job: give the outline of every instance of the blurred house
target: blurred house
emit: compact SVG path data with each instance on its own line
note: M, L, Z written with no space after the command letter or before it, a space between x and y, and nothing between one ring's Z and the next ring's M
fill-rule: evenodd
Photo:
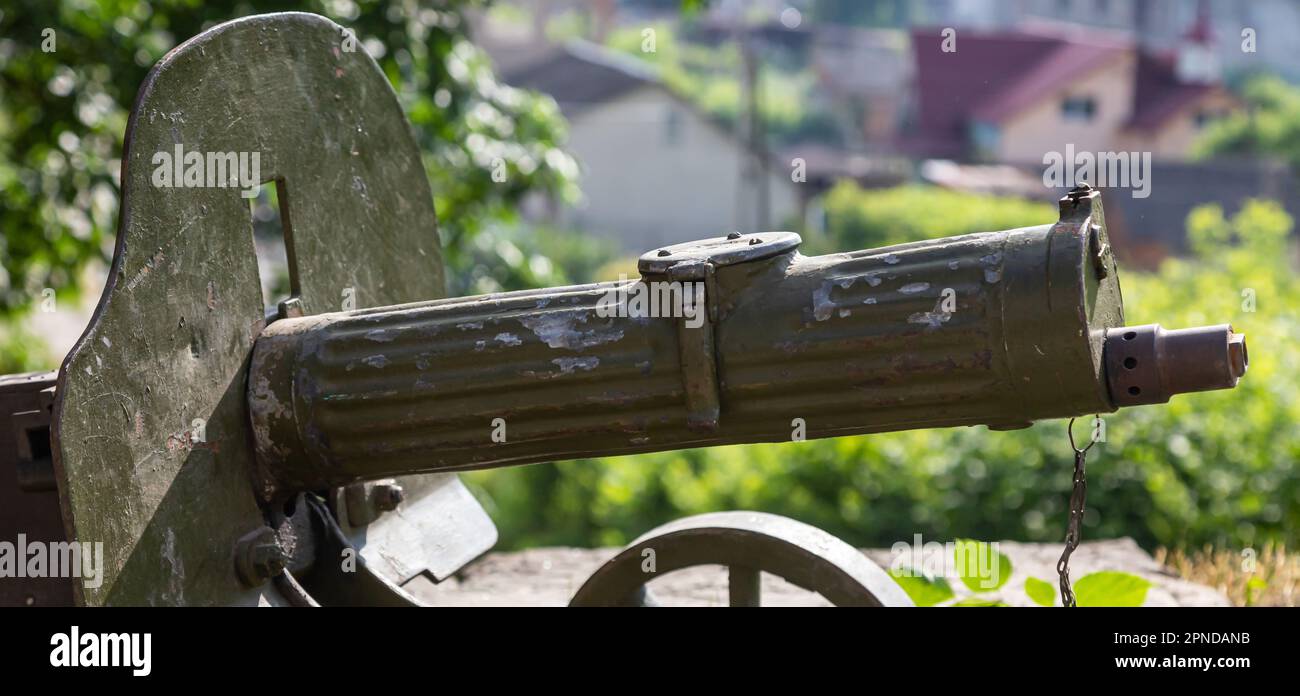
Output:
M1217 204L1231 217L1250 199L1268 199L1280 203L1293 218L1300 219L1300 192L1292 170L1284 162L1255 159L1235 159L1200 162L1155 162L1150 175L1155 184L1148 199L1135 199L1122 190L1104 190L1102 195L1113 243L1131 265L1154 266L1162 257L1187 253L1186 219L1195 207L1205 204Z
M571 42L562 46L517 45L479 39L495 61L504 83L551 94L569 122L568 150L578 158L582 170L580 184L585 199L573 207L550 206L543 214L552 222L614 240L628 252L638 252L663 245L722 235L734 230L753 231L763 227L774 228L800 215L799 185L792 180L791 167L749 147L737 135L667 89L649 67L639 61L586 42Z
M1263 159L1222 159L1195 162L1153 161L1148 177L1153 183L1148 197L1136 198L1125 188L1103 188L1102 196L1111 243L1123 259L1126 266L1153 268L1167 256L1184 254L1190 250L1186 236L1187 217L1196 207L1207 204L1218 204L1228 216L1235 214L1250 199L1270 199L1282 205L1293 218L1300 219L1300 187L1286 162ZM1007 195L1053 203L1068 191L1065 187L1050 188L1043 184L1042 165L963 164L945 160L930 160L921 165L921 179L931 184L982 195Z
M1050 29L957 33L955 53L942 51L942 30L919 30L912 33L916 67L916 128L904 141L905 150L923 156L1003 162L1041 162L1046 152L1063 152L1068 144L1078 151L1100 152L1149 151L1155 160L1184 160L1204 125L1241 107L1221 83L1207 25L1196 23L1175 51L1158 53L1145 50L1128 37L1091 30L1085 33Z
M913 79L914 64L908 51L906 34L899 31L862 29L833 24L819 24L813 29L809 62L839 121L849 148L873 151L889 150L898 142L903 115L909 110L908 89Z
M1212 29L1212 43L1227 75L1255 71L1275 72L1293 81L1300 81L1300 52L1295 51L1292 37L1300 24L1300 2L1293 0L918 0L905 4L899 13L876 13L893 18L893 26L948 26L963 29L1002 30L1015 28L1037 20L1067 22L1085 27L1125 31L1145 48L1152 51L1173 50L1182 41L1187 27L1200 18ZM1256 39L1255 46L1243 45L1245 29L1253 30ZM893 6L897 0L862 0L865 5Z

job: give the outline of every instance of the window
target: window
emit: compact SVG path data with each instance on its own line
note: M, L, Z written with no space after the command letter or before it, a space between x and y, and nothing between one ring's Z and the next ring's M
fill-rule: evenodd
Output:
M1090 121L1094 118L1096 111L1096 103L1094 98L1090 97L1068 97L1062 103L1062 116L1065 120L1082 121Z
M985 122L975 122L970 125L969 134L976 158L982 160L991 160L996 159L1001 137L1000 129L996 125Z
M1194 124L1196 128L1201 129L1222 118L1223 114L1215 111L1207 110L1198 110L1194 116Z

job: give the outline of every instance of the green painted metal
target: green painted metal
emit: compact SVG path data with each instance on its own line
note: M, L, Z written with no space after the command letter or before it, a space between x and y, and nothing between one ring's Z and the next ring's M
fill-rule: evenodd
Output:
M252 489L246 377L249 353L265 322L247 200L235 188L164 188L153 185L156 152L260 152L261 179L281 181L296 293L306 313L339 310L349 298L358 307L431 299L444 293L440 248L431 196L415 142L389 83L365 51L342 51L343 28L319 16L292 13L245 18L215 27L178 47L156 66L140 90L127 132L123 169L123 206L111 276L92 322L60 370L53 435L56 468L66 527L72 539L103 543L106 576L100 588L86 588L80 598L86 604L249 604L281 601L270 588L247 590L237 582L231 557L237 539L265 523Z
M809 438L916 428L976 425L1019 427L1035 420L1113 411L1102 366L1104 331L1124 323L1117 270L1110 256L1097 191L1083 191L1066 198L1057 224L810 258L797 254L785 233L758 234L653 252L643 259L644 278L627 286L614 283L482 296L281 321L269 326L255 346L250 399L265 496L415 471L452 471L587 456L626 454L714 444L789 441L800 418ZM710 332L710 342L691 342L680 318L608 315L601 305L620 287L633 297L654 281L701 282L710 320L694 331ZM709 385L716 390L716 423L694 420ZM778 251L748 256L732 252L777 243Z

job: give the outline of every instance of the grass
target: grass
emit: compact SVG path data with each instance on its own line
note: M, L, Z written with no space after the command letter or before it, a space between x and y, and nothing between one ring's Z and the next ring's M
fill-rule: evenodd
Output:
M1155 555L1156 560L1187 580L1213 587L1226 594L1234 606L1300 606L1300 553L1288 552L1285 544L1265 544L1262 550L1248 549L1243 551L1215 550L1208 546L1198 551L1158 549Z

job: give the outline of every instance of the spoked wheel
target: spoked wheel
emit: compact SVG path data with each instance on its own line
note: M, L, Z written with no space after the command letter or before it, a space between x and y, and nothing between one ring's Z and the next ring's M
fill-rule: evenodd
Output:
M722 565L728 568L730 606L760 606L760 573L771 573L799 587L820 594L836 606L914 606L910 599L886 572L849 544L815 527L782 516L758 512L734 511L699 515L670 522L643 535L592 574L571 600L570 606L659 606L645 584L661 576L683 568L706 565Z

